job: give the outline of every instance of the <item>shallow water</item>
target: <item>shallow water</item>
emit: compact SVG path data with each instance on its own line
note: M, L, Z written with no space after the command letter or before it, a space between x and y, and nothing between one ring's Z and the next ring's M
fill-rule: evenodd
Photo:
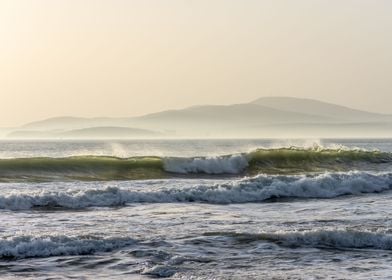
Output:
M152 277L165 277L176 279L392 279L392 214L391 198L392 174L388 164L384 164L375 170L330 171L314 174L277 175L263 174L246 178L221 175L216 178L179 178L127 181L8 182L0 184L0 267L1 279L148 279ZM137 156L212 156L248 152L257 148L285 147L293 145L304 147L314 146L312 141L242 140L184 140L154 141L106 142L1 142L0 147L0 158L36 157L40 156L59 157L78 155L102 155L126 157ZM359 148L392 152L392 140L323 140L316 143L325 147Z

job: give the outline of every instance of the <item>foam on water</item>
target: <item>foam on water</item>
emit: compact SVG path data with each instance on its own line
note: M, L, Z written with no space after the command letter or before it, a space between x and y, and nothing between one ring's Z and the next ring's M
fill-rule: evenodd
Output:
M1 279L68 278L107 279L171 277L175 279L224 279L281 278L304 279L309 278L370 279L391 277L392 265L392 236L390 219L392 190L392 142L388 140L363 140L355 139L304 143L293 141L281 142L273 140L161 141L78 142L2 143L0 150L0 260ZM338 199L332 198L349 195Z
M392 250L392 234L378 232L337 229L331 229L327 230L320 229L316 230L294 231L263 232L255 234L228 232L224 232L218 233L212 232L204 234L207 236L227 236L235 239L241 242L265 241L274 242L282 246L297 247L331 248L340 249L367 249Z
M37 236L25 235L23 236L19 236L0 239L0 258L24 258L41 257L58 256L77 255L92 254L96 252L105 252L131 245L136 241L130 238L118 237L111 237L103 238L90 236L70 237L62 235L44 236Z
M219 174L238 174L245 170L248 166L248 160L245 155L237 154L239 155L209 157L201 158L170 158L164 159L164 169L169 172L184 174L194 173Z
M0 195L0 208L4 209L17 210L29 209L35 207L54 207L77 208L118 206L133 203L147 203L198 202L218 204L260 202L273 198L331 198L343 195L354 195L384 191L390 189L392 185L392 173L385 172L379 173L358 171L327 173L315 175L269 175L265 174L243 179L210 184L200 184L189 187L188 181L184 181L184 185L175 187L150 187L146 186L142 189L135 189L131 183L128 187L119 187L113 186L98 188L76 189L62 190L46 188L37 188L26 190L14 191Z
M392 235L387 233L366 231L362 231L339 229L316 230L267 232L253 233L221 232L208 232L203 235L208 236L224 236L232 238L242 243L247 242L265 241L277 243L282 246L297 247L331 248L340 249L365 249L392 250ZM25 235L0 239L0 258L24 258L78 255L93 254L97 252L106 252L130 246L135 244L139 241L126 237L112 237L84 236L76 236L72 237L61 235L54 235L40 236Z

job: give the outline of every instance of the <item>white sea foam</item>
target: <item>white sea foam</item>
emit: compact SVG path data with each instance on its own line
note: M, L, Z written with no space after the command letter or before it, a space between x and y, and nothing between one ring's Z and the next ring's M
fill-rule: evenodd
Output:
M248 161L245 155L238 154L238 155L225 156L221 156L201 158L164 158L164 169L169 172L185 174L192 173L220 174L237 174L245 170L248 165Z
M176 269L174 267L162 265L157 265L152 267L147 267L140 273L143 275L149 275L157 277L170 277L172 276L176 273Z
M42 236L38 237L34 236L22 236L0 239L0 258L20 258L43 257L66 255L73 255L92 254L96 252L105 252L131 245L135 243L134 239L119 237L109 238L87 237L69 237L62 235L58 235L54 236Z
M287 232L281 231L270 233L249 234L233 233L218 233L221 234L231 236L238 239L252 241L263 240L275 242L283 246L298 247L310 247L321 248L325 247L330 248L376 249L387 250L392 250L392 235L380 232L358 231L343 229L335 229L325 230L317 229L319 230L297 231Z
M0 208L4 209L17 210L29 209L35 207L56 207L77 208L118 206L133 203L160 203L183 202L200 202L218 204L260 202L268 199L281 197L304 198L331 198L343 195L379 192L389 190L392 184L392 173L377 173L353 171L344 173L326 173L312 176L300 175L260 175L255 177L218 183L189 186L189 181L184 181L184 184L170 187L163 187L155 186L136 189L131 187L117 187L113 186L100 188L90 188L63 190L52 190L47 188L38 190L30 189L12 192L0 195Z

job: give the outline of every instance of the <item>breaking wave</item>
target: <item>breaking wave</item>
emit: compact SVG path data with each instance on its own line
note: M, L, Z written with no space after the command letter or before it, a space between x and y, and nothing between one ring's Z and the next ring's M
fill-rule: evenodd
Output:
M203 233L204 237L208 237L221 236L231 238L235 241L241 243L264 242L272 242L284 247L307 247L323 249L360 249L383 250L392 250L392 234L381 232L364 231L345 229L315 229L317 230L295 231L284 231L252 233L224 232L209 232ZM35 258L57 256L90 255L97 253L107 252L128 247L133 245L137 245L139 241L126 237L73 236L57 235L37 236L27 235L12 237L3 237L0 241L0 259L14 259Z
M136 241L132 239L120 237L110 238L103 238L90 236L68 237L63 235L49 236L40 236L40 237L25 235L27 236L23 236L4 238L0 239L0 258L29 258L38 257L61 256L78 255L93 254L97 252L105 252L110 251L134 244Z
M191 174L189 173L197 174L201 173L210 174L238 174L244 171L248 166L248 160L246 155L235 155L216 157L202 158L168 158L164 159L164 167L165 171L173 173L186 174Z
M356 195L364 193L371 193L385 191L392 188L392 173L378 173L359 171L351 171L349 172L328 172L316 175L270 175L264 174L253 177L238 180L226 181L222 183L202 184L189 187L186 183L182 186L172 187L159 187L140 189L132 189L132 184L127 188L112 187L71 190L52 190L48 189L20 191L15 191L0 195L0 208L12 210L30 209L34 207L54 207L75 208L119 206L134 203L178 203L195 202L219 204L260 202L274 198L332 198L344 195Z
M254 175L262 173L275 174L300 174L306 172L345 171L354 169L365 170L374 170L379 164L392 162L392 154L383 152L358 150L311 148L306 149L294 148L264 149L259 149L249 153L209 157L182 158L178 157L141 157L123 158L103 156L79 156L60 158L24 158L0 159L0 181L6 182L19 181L85 180L99 180L103 181L112 180L149 179L167 178L189 174L208 174L212 175L223 174Z
M319 230L297 231L287 232L283 231L270 233L267 232L254 234L229 232L211 232L204 234L207 236L225 236L233 238L238 241L241 242L267 241L276 243L282 246L293 247L306 247L323 248L346 249L367 249L388 250L392 250L392 235L390 234L366 231L347 230L340 229L336 230Z

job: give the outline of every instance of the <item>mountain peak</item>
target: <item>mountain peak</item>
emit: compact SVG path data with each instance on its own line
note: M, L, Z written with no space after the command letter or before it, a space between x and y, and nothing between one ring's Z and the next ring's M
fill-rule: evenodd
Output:
M256 100L249 102L261 105L264 105L260 103L286 103L290 102L291 104L295 103L310 104L323 104L327 105L340 107L349 108L349 107L336 104L315 99L309 98L300 97L280 96L264 96L266 97L261 97L256 99Z

